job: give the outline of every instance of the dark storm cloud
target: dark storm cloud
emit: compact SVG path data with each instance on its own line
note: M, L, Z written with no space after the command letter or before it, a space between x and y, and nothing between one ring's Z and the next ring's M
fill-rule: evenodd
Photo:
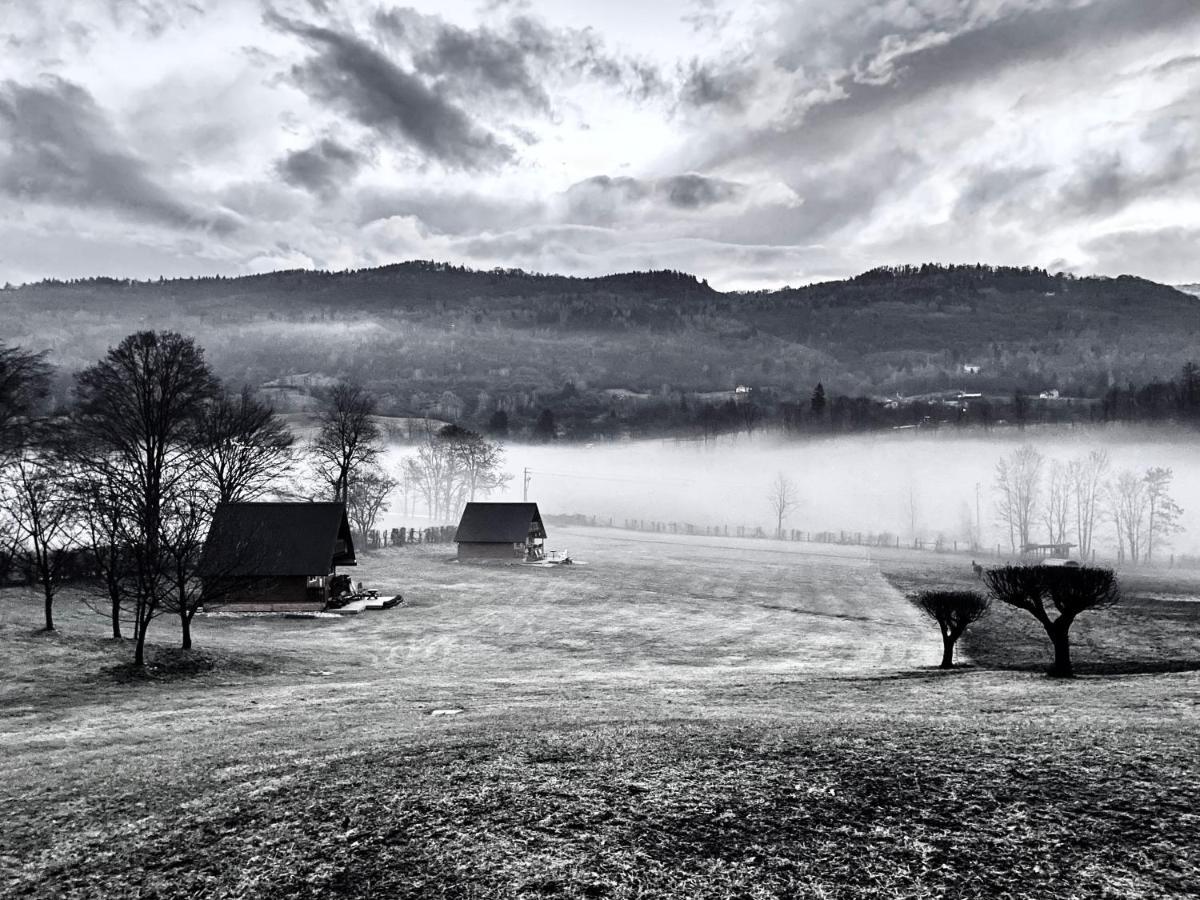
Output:
M633 208L649 203L681 211L695 211L740 199L746 194L746 187L741 183L691 173L657 179L642 179L625 176L595 176L573 184L565 193L570 221L587 224L610 223L633 212Z
M508 39L486 28L480 28L473 31L442 23L429 45L414 53L413 63L418 70L430 75L450 78L462 94L473 96L494 92L520 98L536 109L550 109L550 99L533 69L532 63L547 56L551 48L535 34L530 35L534 40L523 40L524 32L518 33L518 39Z
M544 85L555 78L568 77L596 81L618 89L629 96L641 100L668 92L666 81L655 65L609 50L599 35L590 29L553 28L530 16L515 15L500 28L481 26L470 30L408 8L380 9L373 18L375 27L411 52L415 70L438 79L460 97L473 98L495 94L516 98L531 107L549 113L552 100Z
M125 147L113 127L90 93L80 86L55 76L33 86L9 81L0 84L0 191L19 200L43 201L66 206L110 209L133 217L178 227L209 228L224 234L237 228L237 221L225 212L206 212L184 202L153 178L148 163Z
M307 148L289 153L277 165L277 171L286 182L314 193L327 196L337 193L339 187L352 178L365 161L365 157L360 153L330 138L325 138Z
M464 110L424 83L419 76L400 67L377 49L357 37L327 28L308 25L268 13L268 23L302 37L317 50L316 56L292 69L298 83L317 99L339 106L365 126L402 138L429 156L450 167L465 169L490 169L511 159L514 151L476 123Z

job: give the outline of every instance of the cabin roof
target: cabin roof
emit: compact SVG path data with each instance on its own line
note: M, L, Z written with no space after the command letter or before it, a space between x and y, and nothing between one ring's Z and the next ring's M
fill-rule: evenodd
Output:
M513 543L524 542L531 536L544 539L547 535L536 503L476 502L470 502L466 506L454 538L455 542L480 543Z
M353 542L344 504L339 502L253 502L249 503L222 503L217 506L202 555L200 569L203 574L212 577L269 577L326 575L336 566L352 566L356 564Z

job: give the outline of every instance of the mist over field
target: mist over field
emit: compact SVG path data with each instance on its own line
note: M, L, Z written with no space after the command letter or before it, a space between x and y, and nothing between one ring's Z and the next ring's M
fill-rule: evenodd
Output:
M1171 552L1191 554L1200 546L1200 458L1200 445L1188 431L1111 428L964 434L953 430L888 432L805 441L788 440L768 434L728 436L707 440L660 440L588 445L507 445L504 453L512 479L506 490L489 499L521 500L523 468L531 469L529 499L538 502L543 514L581 514L611 519L619 527L627 519L687 523L699 526L760 527L773 534L774 520L767 496L771 481L781 472L797 486L800 500L784 527L806 531L889 532L903 540L967 540L976 515L976 488L979 484L982 544L1008 551L1008 532L997 522L994 487L996 462L1025 442L1047 457L1067 462L1101 448L1110 454L1112 475L1126 468L1140 473L1154 465L1174 470L1173 494L1183 508L1183 531L1172 538ZM403 514L403 500L396 497L384 523L387 528L419 521L419 516ZM1099 554L1117 552L1110 522L1099 526ZM388 465L396 467L411 448L391 446ZM422 503L413 498L413 513L425 513Z

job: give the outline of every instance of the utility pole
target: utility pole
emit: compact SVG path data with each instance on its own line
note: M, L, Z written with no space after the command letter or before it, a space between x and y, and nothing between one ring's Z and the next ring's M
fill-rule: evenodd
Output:
M531 479L531 475L530 468L524 468L523 487L523 502L528 502L528 489Z

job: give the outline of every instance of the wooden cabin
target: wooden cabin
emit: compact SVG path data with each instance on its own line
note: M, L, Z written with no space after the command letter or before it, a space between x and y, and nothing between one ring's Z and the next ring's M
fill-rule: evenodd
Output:
M240 611L320 611L330 598L330 586L337 567L356 566L354 546L344 504L339 502L257 502L218 504L201 558L200 570L205 582L206 608Z
M466 506L454 538L458 546L458 560L482 560L517 561L539 560L544 558L545 529L536 503L470 502Z

